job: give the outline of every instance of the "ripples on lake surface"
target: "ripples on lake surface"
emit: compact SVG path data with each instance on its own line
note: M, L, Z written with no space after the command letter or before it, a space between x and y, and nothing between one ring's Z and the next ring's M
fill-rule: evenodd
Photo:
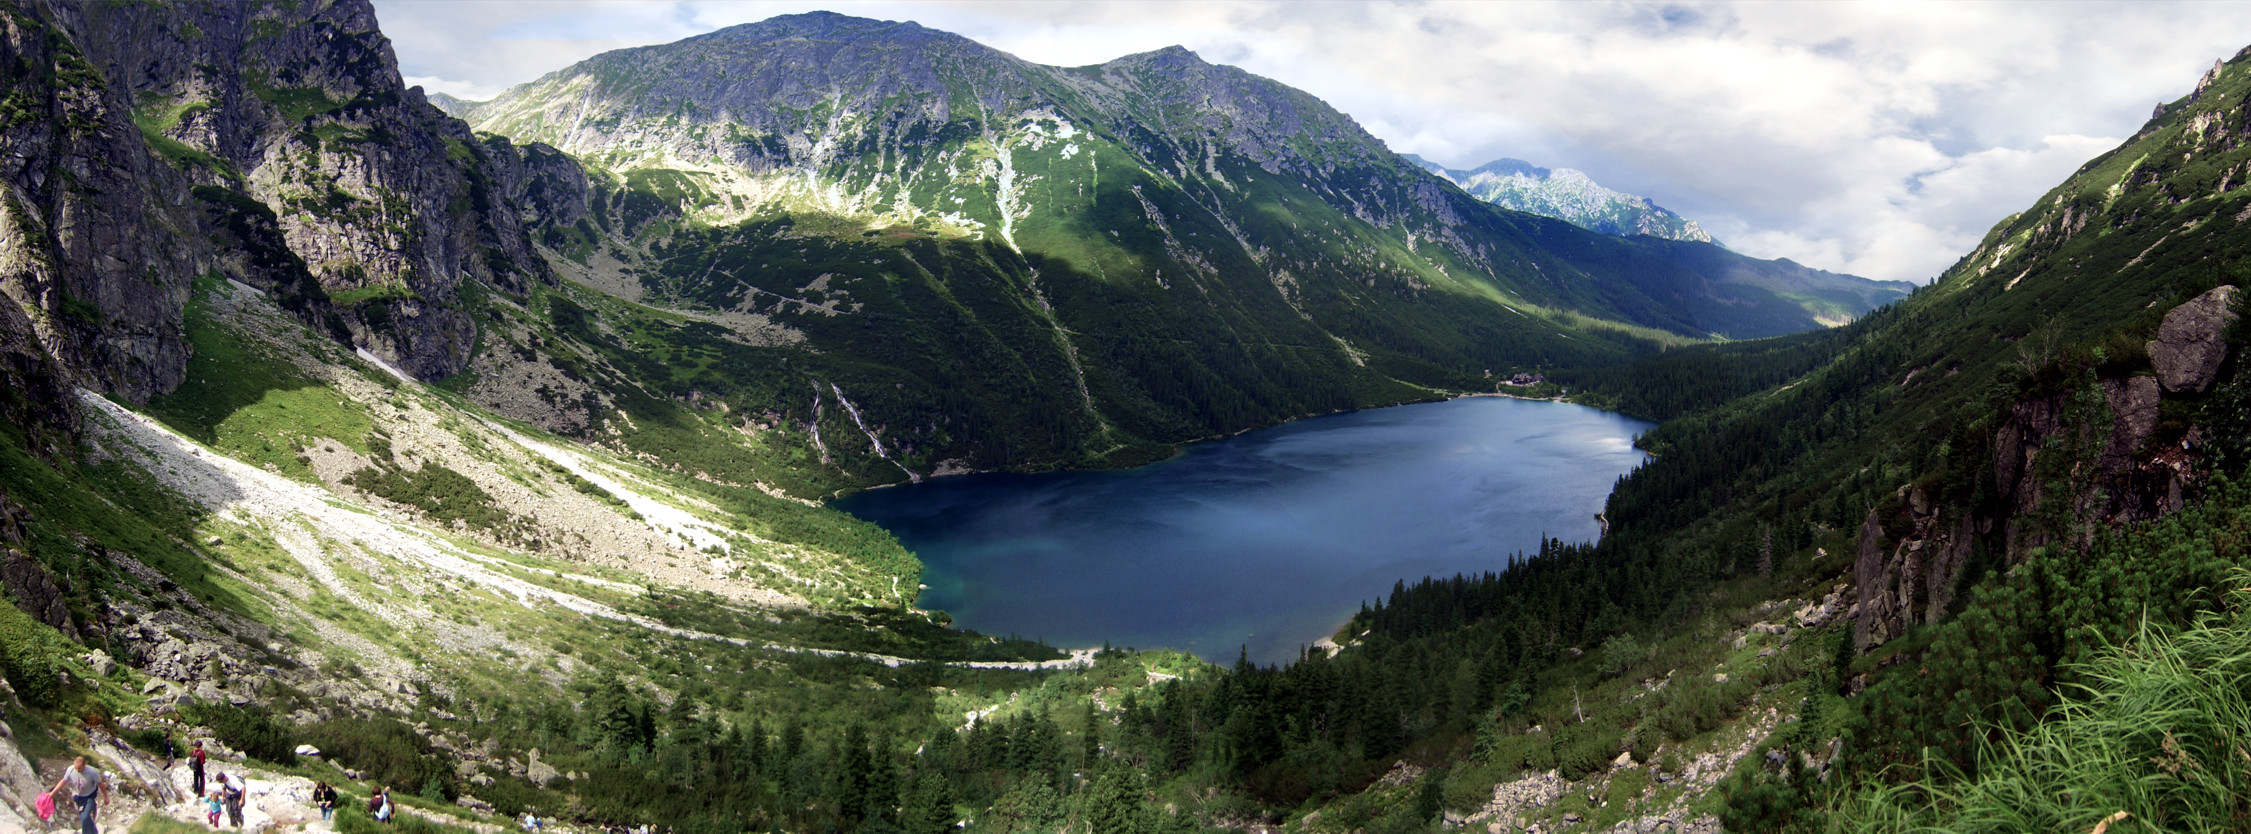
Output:
M1617 478L1645 460L1630 440L1653 424L1579 406L1494 398L1469 398L1320 417L1189 447L1173 459L1132 470L960 476L854 494L834 506L889 529L926 564L919 606L948 610L960 626L991 634L1043 638L1057 646L1113 645L1188 649L1213 662L1231 663L1243 646L1258 663L1284 662L1346 620L1364 602L1386 597L1395 581L1502 570L1510 553L1535 551L1542 534L1572 542L1597 537L1596 514Z

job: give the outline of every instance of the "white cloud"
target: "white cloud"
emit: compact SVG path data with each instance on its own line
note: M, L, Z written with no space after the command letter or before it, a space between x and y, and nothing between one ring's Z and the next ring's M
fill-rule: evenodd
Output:
M1699 222L1742 252L1882 278L1926 280L1959 257L1989 227L2140 126L2154 103L2184 94L2209 62L2251 42L2251 4L2169 3L1980 4L1315 2L1081 3L961 2L447 2L376 0L406 73L483 93L526 81L606 49L673 40L712 29L815 8L922 23L1043 63L1081 65L1179 43L1205 56L1305 89L1352 115L1394 148L1462 167L1509 155L1543 165L1581 169L1609 187L1644 195Z

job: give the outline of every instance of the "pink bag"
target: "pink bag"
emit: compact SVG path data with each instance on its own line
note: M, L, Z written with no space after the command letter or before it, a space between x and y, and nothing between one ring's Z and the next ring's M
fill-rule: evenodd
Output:
M35 810L42 822L50 821L55 812L55 803L52 792L40 794L35 801Z

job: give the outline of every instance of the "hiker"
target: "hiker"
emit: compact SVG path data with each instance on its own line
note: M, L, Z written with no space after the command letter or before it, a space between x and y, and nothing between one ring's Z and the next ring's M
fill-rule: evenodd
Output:
M394 815L394 808L386 787L379 786L370 796L369 805L370 814L376 821L386 823L390 822Z
M230 781L225 773L217 774L216 780L230 824L238 828L243 827L243 810L246 785L238 781Z
M214 828L219 828L223 806L222 799L218 790L215 788L201 798L206 807L206 815L209 825Z
M324 781L317 781L313 793L313 798L316 802L321 812L321 819L325 821L330 820L334 811L337 798L335 790Z
M191 742L191 751L189 755L189 763L191 771L193 794L202 795L205 791L205 780L206 754L203 743L200 739Z
M74 761L54 787L51 793L61 793L66 786L70 789L70 794L78 808L80 834L98 834L96 819L99 801L107 799L108 783L101 771L87 765L85 756L76 756Z

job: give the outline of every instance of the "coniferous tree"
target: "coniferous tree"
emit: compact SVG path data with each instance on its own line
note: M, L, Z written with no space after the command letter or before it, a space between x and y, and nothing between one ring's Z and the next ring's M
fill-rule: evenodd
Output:
M1091 774L1100 758L1101 742L1101 719L1091 696L1086 702L1083 720L1083 736L1081 740L1081 768Z
M1112 763L1103 767L1085 794L1081 804L1081 815L1085 830L1110 834L1141 834L1150 828L1142 799L1143 787L1139 771Z
M891 754L891 747L887 737L879 732L870 739L868 751L868 773L866 791L863 801L863 818L872 821L881 821L887 826L896 821L901 789L899 772Z
M943 834L951 830L955 821L954 798L947 775L938 767L925 766L918 768L901 809L899 827L909 834Z
M1773 533L1771 527L1761 524L1761 541L1757 566L1758 574L1763 578L1771 575L1773 568Z

